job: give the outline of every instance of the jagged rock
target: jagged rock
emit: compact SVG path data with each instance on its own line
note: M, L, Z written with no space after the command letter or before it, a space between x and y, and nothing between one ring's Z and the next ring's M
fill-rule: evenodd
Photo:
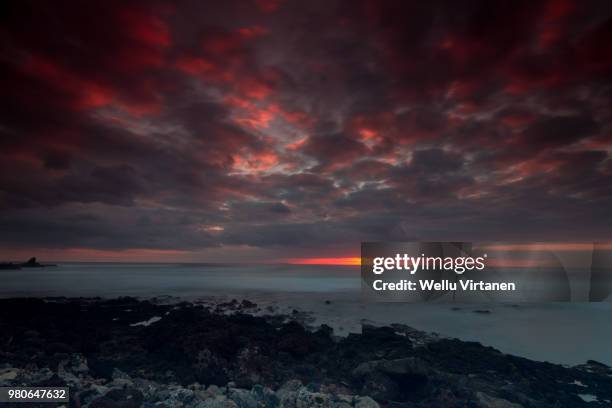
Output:
M293 379L284 383L279 390L279 392L284 391L298 391L302 386L302 382L299 380Z
M170 389L167 387L162 387L155 389L151 394L151 399L154 401L165 401L170 398Z
M354 407L357 408L379 408L379 404L371 398L369 397L356 397L355 399L355 403Z
M228 378L226 369L227 363L224 359L209 349L207 348L198 351L192 366L195 371L196 378L201 382L219 385L226 383Z
M219 396L217 397L208 399L195 405L194 404L194 408L238 408L235 402L223 396Z
M262 381L262 379L259 370L262 360L259 349L258 347L247 347L240 351L237 357L237 361L238 369L235 375L238 386L245 388L249 388Z
M202 399L204 399L213 398L218 396L223 395L221 388L216 385L211 385L204 390L199 391L195 391L198 396Z
M279 396L279 407L282 408L294 408L296 407L296 403L297 393L292 391L288 391L290 392L285 392L280 395Z
M195 402L196 398L194 391L181 387L173 387L170 391L168 397L163 402L172 407L175 406L185 406L194 402Z
M296 393L295 406L297 408L319 408L330 407L330 395L324 394L317 392L310 392L307 388L303 387Z
M53 371L46 367L43 368L34 372L27 373L29 374L29 378L28 383L34 385L49 381L54 375Z
M261 404L266 407L274 408L279 406L280 401L278 397L270 388L259 385L256 385L252 388L251 393L256 400Z
M280 351L288 352L295 357L302 357L308 354L311 349L311 340L307 334L304 327L300 324L293 321L283 325L279 333L278 347Z
M114 370L113 368L112 379L112 386L117 387L124 387L131 386L133 385L133 381L131 377L127 374L120 370L116 368Z
M244 299L240 304L240 308L243 309L252 309L257 307L257 304L250 301L246 299Z
M7 262L3 262L1 263L0 264L0 270L17 270L21 269L21 266L19 264L11 263L13 262L5 263Z
M523 406L519 404L510 402L510 401L504 399L493 397L481 392L477 392L476 394L478 402L480 408L523 408Z
M89 369L86 358L80 354L74 354L72 357L70 364L70 369L73 373L78 374L83 374L88 373Z
M26 262L21 265L24 267L35 267L40 265L37 261L36 257L32 257Z
M256 399L251 392L243 389L231 388L228 392L228 398L235 402L238 408L257 408L258 403Z
M45 264L41 264L37 261L36 257L32 257L26 262L16 265L18 266L26 268L37 268L55 266L57 265Z
M112 378L113 380L122 379L127 380L131 380L131 377L126 373L116 368L114 368L112 372Z
M80 390L77 394L79 400L81 404L88 404L92 401L106 394L109 390L109 388L101 385L95 384L91 384L85 388Z
M159 401L165 399L163 398L159 398L158 391L159 393L159 384L152 381L141 378L137 378L133 380L134 387L142 392L145 400L150 401ZM166 393L165 398L168 396L168 393Z
M594 360L589 360L585 363L576 367L590 373L595 373L612 376L612 368L611 368L604 364Z
M393 375L403 375L407 374L424 376L432 372L426 362L418 358L412 357L407 358L391 360L381 360L365 362L356 367L352 372L353 376L360 377L376 371Z
M0 370L0 384L2 384L11 380L14 380L21 372L21 370L17 368L5 368L7 369Z
M143 401L143 396L141 392L132 388L126 388L124 389L113 389L101 397L94 400L90 403L89 408L139 408Z
M399 385L392 379L387 376L377 372L373 372L372 374L368 374L363 380L362 386L360 390L360 393L371 396L379 400L385 401L398 399L401 391Z
M346 395L336 394L331 396L330 401L331 399L331 405L329 405L333 408L352 408L353 406L353 397Z
M81 383L80 379L73 374L69 372L62 370L58 370L58 376L66 383L72 387L78 387Z
M400 398L402 394L416 394L420 393L429 380L438 376L425 362L418 358L412 357L393 360L380 360L365 362L356 367L352 372L353 377L354 377L363 383L361 393L383 400L392 400Z
M612 399L612 379L608 366L592 361L578 367L568 367L511 356L477 343L437 337L404 326L382 327L365 326L362 333L336 339L328 327L308 328L296 321L303 314L256 317L240 313L216 314L214 304L156 304L131 298L108 300L67 299L48 301L37 299L0 299L0 378L3 385L65 386L72 382L71 395L78 396L81 408L91 403L117 406L111 398L117 390L134 389L141 393L145 407L239 407L236 401L250 405L254 398L258 406L294 408L310 404L340 408L376 402L388 407L474 407L491 405L549 408L552 400L558 406L577 407L593 405L580 398L578 394L595 395L602 405ZM172 315L148 327L132 327L128 324L168 313ZM17 342L27 332L31 341ZM235 401L224 394L231 390ZM242 304L235 300L232 307Z
M295 408L296 404L297 391L302 387L301 381L297 380L289 380L282 385L280 389L276 393L277 398L278 396L279 402L279 406L282 408Z

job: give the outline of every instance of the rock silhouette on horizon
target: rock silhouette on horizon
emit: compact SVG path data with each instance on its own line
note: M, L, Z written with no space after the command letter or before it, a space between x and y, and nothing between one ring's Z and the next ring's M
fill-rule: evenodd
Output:
M58 266L53 264L42 264L38 262L36 257L31 257L27 262L19 263L8 262L6 263L0 263L0 270L17 270L23 268L40 268Z

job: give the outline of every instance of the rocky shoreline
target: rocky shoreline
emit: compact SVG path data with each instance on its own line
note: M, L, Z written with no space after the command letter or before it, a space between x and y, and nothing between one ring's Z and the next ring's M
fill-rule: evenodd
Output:
M0 299L0 386L70 386L70 407L177 407L200 408L233 407L245 408L266 407L476 407L527 408L612 406L612 369L593 360L577 367L568 367L507 355L481 344L437 337L402 325L387 327L364 326L362 333L339 338L326 326L308 327L308 315L298 311L285 315L272 313L247 300L219 304L178 302L125 298L111 299Z

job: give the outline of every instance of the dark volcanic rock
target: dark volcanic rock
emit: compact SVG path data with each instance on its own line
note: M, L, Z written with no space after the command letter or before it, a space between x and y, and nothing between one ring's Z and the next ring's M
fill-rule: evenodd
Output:
M20 267L25 268L39 268L55 266L57 265L47 264L42 264L38 262L37 261L36 257L32 257L26 262L19 264Z
M141 392L132 388L128 388L124 389L114 389L105 394L105 395L94 400L89 405L90 408L139 408L143 401L143 396Z
M440 338L400 325L389 327L363 326L363 334L353 334L341 339L333 338L331 328L323 326L316 330L308 330L290 317L256 317L239 312L254 307L249 303L234 301L227 303L235 312L217 313L202 305L188 303L160 304L128 298L111 300L81 299L0 299L0 385L67 384L82 398L81 402L93 407L120 406L178 406L191 398L199 401L207 395L206 406L239 406L246 401L278 401L280 406L310 405L344 407L357 406L357 395L368 395L387 407L587 407L606 406L612 399L611 369L594 361L572 368L507 355L476 343ZM200 384L224 391L230 381L235 391L209 392L191 385ZM586 402L580 395L596 396L598 402ZM362 406L372 406L369 399L360 399Z
M0 263L0 270L17 270L21 269L20 265L12 263L12 262L4 262Z
M241 309L245 310L249 309L253 309L257 307L257 304L245 299L241 302L240 307Z

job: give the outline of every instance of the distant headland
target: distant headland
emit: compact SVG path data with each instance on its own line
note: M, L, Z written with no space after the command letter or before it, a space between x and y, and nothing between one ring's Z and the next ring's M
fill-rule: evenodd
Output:
M58 265L52 264L42 264L37 261L36 257L31 257L27 262L19 263L8 262L4 263L0 263L0 270L16 270L24 268L35 268L54 267Z

